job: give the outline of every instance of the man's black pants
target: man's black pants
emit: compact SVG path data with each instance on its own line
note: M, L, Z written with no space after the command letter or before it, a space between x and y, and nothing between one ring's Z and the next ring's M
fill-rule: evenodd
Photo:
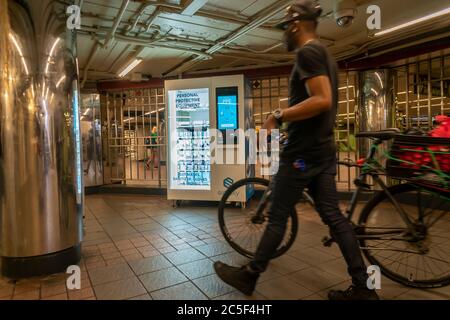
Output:
M306 163L304 167L296 168L293 163L284 161L280 163L279 171L273 179L272 202L269 212L269 222L256 252L255 258L250 264L251 269L264 273L270 260L283 239L286 231L288 217L299 200L304 188L308 188L314 200L316 208L323 222L329 226L331 234L338 244L348 266L348 271L355 286L366 288L367 272L354 231L349 221L340 211L335 179L336 173L336 159L320 164L314 164Z

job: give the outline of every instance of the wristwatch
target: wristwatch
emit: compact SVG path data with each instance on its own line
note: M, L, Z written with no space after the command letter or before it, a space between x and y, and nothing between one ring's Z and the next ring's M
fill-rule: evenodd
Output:
M283 121L282 122L283 110L280 108L277 109L272 112L272 114L277 121L280 127L282 125Z

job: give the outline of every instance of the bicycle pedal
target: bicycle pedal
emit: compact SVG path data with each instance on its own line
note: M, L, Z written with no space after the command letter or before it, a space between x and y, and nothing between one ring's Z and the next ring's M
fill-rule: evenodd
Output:
M323 246L327 247L331 247L332 243L333 245L334 239L327 236L325 236L322 240L322 242Z

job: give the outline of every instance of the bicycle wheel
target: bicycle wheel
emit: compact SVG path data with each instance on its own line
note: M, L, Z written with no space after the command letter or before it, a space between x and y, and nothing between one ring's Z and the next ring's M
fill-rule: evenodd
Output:
M247 178L237 182L228 188L221 200L219 206L218 215L220 228L223 235L232 248L241 254L251 259L254 255L268 222L268 215L267 211L270 205L270 197L269 180L258 178ZM285 237L272 258L278 257L287 251L293 243L297 234L298 222L296 211L294 210L288 219ZM248 199L243 205L230 200L231 196L239 192L249 194ZM260 204L261 216L256 215L258 206Z
M445 194L433 192L429 189L422 188L412 184L401 184L393 186L388 189L393 198L398 205L406 214L413 227L415 234L411 232L398 210L385 191L380 192L366 204L361 214L359 222L360 227L359 232L361 248L371 264L379 266L382 273L392 280L411 287L428 288L444 286L450 284L450 199Z

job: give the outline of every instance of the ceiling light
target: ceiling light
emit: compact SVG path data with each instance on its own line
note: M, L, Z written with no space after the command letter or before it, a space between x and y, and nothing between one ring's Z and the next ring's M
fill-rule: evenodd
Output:
M447 8L442 10L422 17L405 23L399 25L379 32L375 33L375 36L378 36L393 32L394 31L414 25L437 17L445 15L449 13L450 13L450 7Z
M118 76L121 78L123 78L125 76L137 66L144 60L140 59L135 59L121 72L120 72Z

